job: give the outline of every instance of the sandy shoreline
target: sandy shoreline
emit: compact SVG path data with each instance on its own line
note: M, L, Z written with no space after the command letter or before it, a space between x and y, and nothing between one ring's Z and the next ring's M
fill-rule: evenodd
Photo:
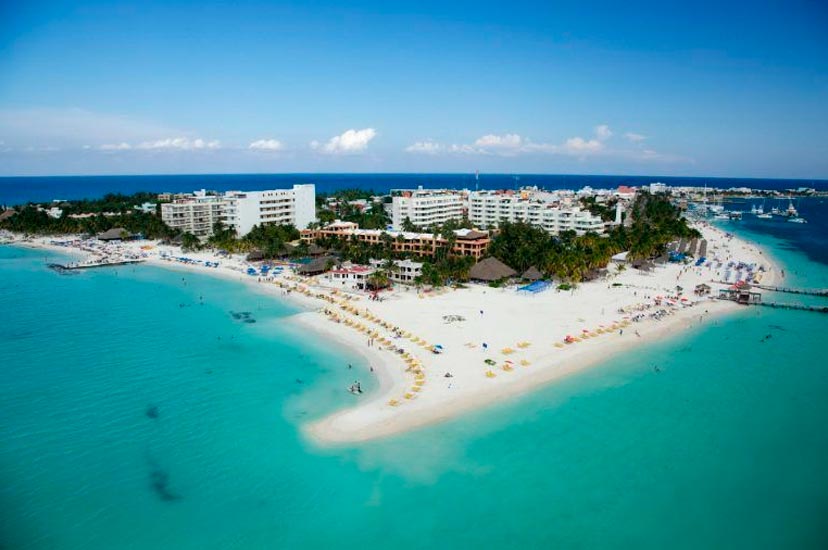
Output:
M305 434L319 445L344 444L393 435L452 418L506 398L517 396L584 370L635 347L669 337L709 321L714 316L740 310L735 304L692 295L694 286L703 282L713 287L714 297L723 285L715 282L726 275L726 263L732 261L763 266L762 283L772 284L781 270L771 257L754 244L727 236L722 230L706 224L700 227L708 243L708 257L717 259L700 268L667 263L648 273L632 269L612 269L605 279L584 283L572 292L549 290L529 297L510 289L495 289L480 285L425 294L404 286L392 291L381 302L325 288L320 280L299 278L287 267L281 276L265 280L247 275L243 258L218 258L207 252L184 253L173 247L143 243L124 243L111 249L141 256L150 265L209 274L247 284L258 291L289 301L304 310L288 319L356 352L370 364L379 382L379 389L361 398L359 403L304 426ZM182 255L201 261L220 261L219 269L162 260L162 254ZM73 249L49 244L54 238L42 238L13 244L72 253ZM434 343L444 346L441 354L431 353ZM578 340L563 344L568 335Z

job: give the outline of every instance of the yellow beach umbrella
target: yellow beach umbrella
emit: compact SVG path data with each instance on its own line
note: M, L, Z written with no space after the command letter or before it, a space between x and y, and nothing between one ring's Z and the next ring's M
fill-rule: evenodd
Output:
M523 366L528 366L531 364L528 360L524 359L520 361L520 364Z
M388 405L393 406L397 406L399 405L399 401L396 400L396 399L392 399L388 401Z
M497 376L496 375L493 371L489 370L486 372L486 376L489 378L493 378Z

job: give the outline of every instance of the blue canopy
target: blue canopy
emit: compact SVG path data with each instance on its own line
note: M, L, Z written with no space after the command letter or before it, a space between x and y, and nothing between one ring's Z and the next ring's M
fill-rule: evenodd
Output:
M533 282L528 285L518 288L518 291L528 292L533 294L536 293L541 292L549 288L552 284L548 281L543 280L539 280Z

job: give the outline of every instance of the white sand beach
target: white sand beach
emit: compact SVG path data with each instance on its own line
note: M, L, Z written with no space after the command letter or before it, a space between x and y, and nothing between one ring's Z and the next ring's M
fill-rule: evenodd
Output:
M182 253L179 249L145 241L96 245L115 254L132 254L156 265L189 269L252 283L279 298L297 299L308 311L294 316L295 322L357 351L368 361L381 382L378 390L360 397L359 403L306 426L307 435L321 444L347 443L392 435L454 417L466 412L525 392L580 371L641 344L662 339L741 306L714 299L731 262L753 264L763 284L774 284L782 269L758 247L728 235L716 227L703 224L698 227L708 241L707 262L702 266L666 263L648 271L611 266L606 277L582 284L572 291L550 289L534 294L517 291L517 287L495 288L471 283L462 289L419 292L413 287L398 286L382 295L382 301L370 300L368 294L345 293L320 286L317 279L299 277L286 267L279 275L264 278L246 275L248 264L240 257L218 257L208 252ZM73 250L54 246L55 237L34 239L20 245ZM710 296L694 296L694 287L705 282L713 288ZM184 263L163 257L189 257L199 263ZM205 267L203 261L218 262L220 267ZM433 353L434 345L442 345L442 353Z

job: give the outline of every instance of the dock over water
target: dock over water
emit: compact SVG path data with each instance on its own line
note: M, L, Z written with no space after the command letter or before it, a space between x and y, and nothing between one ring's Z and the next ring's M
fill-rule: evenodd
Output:
M140 259L120 259L116 260L110 260L94 261L64 264L51 263L47 266L55 270L68 271L90 269L104 267L111 267L135 264L144 262L146 260Z
M803 289L779 287L756 284L752 286L763 290L784 293L818 296L828 297L828 289Z

